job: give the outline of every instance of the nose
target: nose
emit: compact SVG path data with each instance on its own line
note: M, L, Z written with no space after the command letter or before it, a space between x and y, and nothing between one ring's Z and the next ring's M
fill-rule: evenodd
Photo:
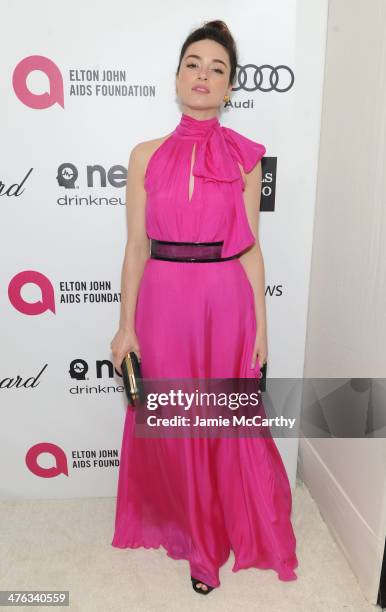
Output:
M200 80L202 78L207 79L207 77L206 70L202 69L199 75Z

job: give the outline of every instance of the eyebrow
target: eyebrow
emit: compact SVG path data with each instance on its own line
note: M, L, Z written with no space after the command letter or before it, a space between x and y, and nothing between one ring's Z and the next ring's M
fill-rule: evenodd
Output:
M194 54L189 54L191 55L186 56L185 60L191 57L198 59L203 59L199 56ZM227 67L226 63L221 60L222 59L216 59L216 58L211 61L217 62L222 64L226 67Z

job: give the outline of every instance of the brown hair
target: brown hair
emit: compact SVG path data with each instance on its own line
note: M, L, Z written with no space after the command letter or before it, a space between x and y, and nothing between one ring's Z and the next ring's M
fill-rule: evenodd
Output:
M230 73L229 84L233 84L235 77L238 58L236 44L230 31L224 21L218 20L205 22L202 26L196 29L189 34L182 46L179 59L178 67L176 73L178 75L182 59L188 46L197 41L204 39L210 39L222 45L228 53L230 61Z

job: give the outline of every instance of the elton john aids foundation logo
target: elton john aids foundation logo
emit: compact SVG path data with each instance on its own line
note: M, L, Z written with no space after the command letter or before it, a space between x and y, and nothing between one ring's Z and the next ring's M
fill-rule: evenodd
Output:
M21 60L15 68L12 79L13 87L16 95L22 103L31 108L36 109L45 109L57 104L64 108L64 92L62 75L57 65L50 59L44 56L38 55L32 55ZM29 89L27 82L28 77L34 71L38 71L42 72L47 76L49 84L49 91L42 93L35 93Z
M54 444L45 442L34 445L30 448L26 454L25 461L28 468L31 472L37 476L45 478L51 478L59 476L61 474L68 476L68 467L66 455L60 447ZM49 455L52 457L54 465L50 467L42 467L38 462L38 457L44 453Z
M55 299L53 286L48 278L42 273L32 270L27 270L19 273L12 278L8 287L8 295L10 302L14 308L23 314L30 315L39 315L47 311L55 312ZM36 286L40 289L40 297L34 301L27 301L22 295L23 287L28 284L32 284Z

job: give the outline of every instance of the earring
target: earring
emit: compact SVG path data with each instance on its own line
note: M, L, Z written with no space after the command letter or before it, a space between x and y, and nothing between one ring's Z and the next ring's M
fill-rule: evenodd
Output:
M229 95L225 95L223 99L225 103L228 103L230 99L230 96Z

